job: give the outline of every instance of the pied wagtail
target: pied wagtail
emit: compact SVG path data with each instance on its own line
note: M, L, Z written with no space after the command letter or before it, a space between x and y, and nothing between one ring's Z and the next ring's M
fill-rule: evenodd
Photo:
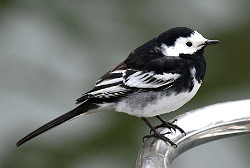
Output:
M19 141L15 145L19 146L42 133L73 118L77 117L81 115L106 110L115 110L139 117L150 127L152 134L145 136L146 138L154 136L159 138L175 146L173 142L155 130L160 126L167 127L171 129L178 129L180 132L185 133L181 128L174 124L167 122L162 118L159 115L173 111L179 108L189 101L197 92L200 87L206 71L206 64L203 54L205 48L209 45L219 43L219 40L208 40L196 31L185 27L176 27L164 32L157 37L149 41L131 52L127 59L119 64L104 75L97 81L93 89L81 96L75 103L80 105L74 109L51 121L32 132ZM153 127L146 118L155 116L163 123L157 127Z

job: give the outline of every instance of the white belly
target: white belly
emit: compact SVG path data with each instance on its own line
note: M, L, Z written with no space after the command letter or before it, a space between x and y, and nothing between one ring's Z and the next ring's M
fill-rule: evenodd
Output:
M191 92L183 92L178 94L172 93L174 94L168 95L162 94L154 95L154 93L145 92L144 94L136 95L136 92L134 95L127 98L118 103L115 107L116 111L121 112L127 113L138 117L151 117L162 114L171 112L179 108L189 101L197 92L201 84L194 80L194 86ZM156 97L155 101L150 101L150 96Z

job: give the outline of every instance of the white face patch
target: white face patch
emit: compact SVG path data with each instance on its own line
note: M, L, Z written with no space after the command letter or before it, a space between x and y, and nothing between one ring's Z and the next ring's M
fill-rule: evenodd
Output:
M178 56L181 54L191 54L195 53L195 52L203 47L202 44L203 44L208 40L196 31L194 31L194 32L191 36L187 37L179 37L175 42L174 46L167 46L166 44L162 43L161 47L161 51L163 55L168 56ZM191 42L192 45L190 46L187 45L187 42Z

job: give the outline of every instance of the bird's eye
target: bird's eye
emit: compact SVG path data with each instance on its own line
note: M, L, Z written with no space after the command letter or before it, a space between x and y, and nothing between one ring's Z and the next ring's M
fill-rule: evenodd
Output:
M192 45L192 42L188 42L185 44L189 47L193 46Z

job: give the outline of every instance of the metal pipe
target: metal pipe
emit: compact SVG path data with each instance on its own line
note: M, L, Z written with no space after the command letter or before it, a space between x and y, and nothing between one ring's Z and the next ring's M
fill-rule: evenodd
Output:
M181 127L186 133L186 137L177 130L170 134L166 134L166 137L170 139L177 144L177 148L172 147L168 144L161 140L157 139L153 137L145 140L144 144L142 148L139 152L136 165L136 168L170 168L171 162L180 155L186 151L199 145L219 139L235 136L246 134L250 134L250 99L244 100L234 101L216 104L188 112L176 117L177 120L175 124ZM165 133L171 131L167 128L159 128L158 131Z

